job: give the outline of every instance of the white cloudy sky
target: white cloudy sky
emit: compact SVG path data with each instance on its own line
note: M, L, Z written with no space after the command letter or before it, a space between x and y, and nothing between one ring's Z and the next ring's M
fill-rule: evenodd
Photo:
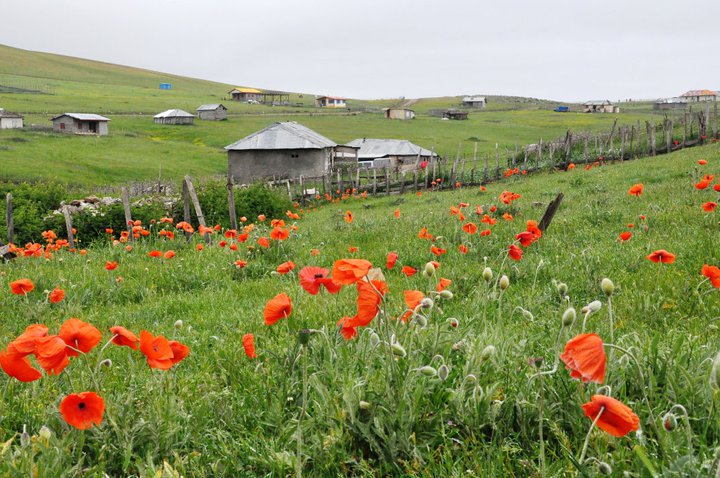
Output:
M236 84L283 90L330 94L361 98L437 96L480 93L530 96L563 100L647 98L676 95L695 88L720 89L718 5L716 0L359 0L107 0L92 1L60 0L0 0L0 43L26 49L53 52Z

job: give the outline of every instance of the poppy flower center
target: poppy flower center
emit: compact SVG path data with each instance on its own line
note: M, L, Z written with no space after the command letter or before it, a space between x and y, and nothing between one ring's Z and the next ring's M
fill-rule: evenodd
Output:
M315 274L314 277L316 279L323 278L323 274L317 273L319 274Z
M78 407L80 410L84 410L86 408L86 404L84 402L80 402L78 405Z

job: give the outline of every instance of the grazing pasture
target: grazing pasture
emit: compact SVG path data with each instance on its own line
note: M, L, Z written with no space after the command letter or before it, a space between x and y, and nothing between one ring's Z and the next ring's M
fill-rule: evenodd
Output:
M367 199L352 195L294 210L273 228L268 218L249 217L237 235L221 227L208 245L196 231L186 243L183 229L161 221L137 226L138 241L115 243L120 231L108 231L106 240L74 253L61 245L46 258L40 249L0 266L0 346L5 349L31 324L43 324L55 335L71 317L93 325L101 337L86 326L74 337L94 337L98 344L79 354L59 373L26 384L6 375L0 378L0 475L219 476L598 476L713 476L718 472L719 401L718 290L719 266L716 177L720 169L720 152L714 144L653 158L512 178L481 188ZM554 220L540 238L529 221L539 221L547 205L560 191L566 195ZM141 337L141 351L108 343L119 324ZM48 359L32 340L24 342L34 368ZM324 271L301 272L306 266L320 266L345 285L335 295ZM189 134L172 129L159 144ZM56 287L65 292L58 303L49 300ZM117 120L115 132L136 120ZM148 126L149 134L162 135L160 127ZM208 148L226 141L217 135Z

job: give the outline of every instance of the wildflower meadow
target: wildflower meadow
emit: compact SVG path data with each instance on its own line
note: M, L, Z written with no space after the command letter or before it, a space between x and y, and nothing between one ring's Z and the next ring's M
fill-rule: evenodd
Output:
M720 271L718 199L720 195L720 150L713 144L658 157L613 164L601 162L537 175L513 174L494 184L375 198L350 190L295 206L282 215L242 217L236 231L223 224L204 227L163 217L132 224L129 230L102 230L101 238L73 249L54 230L12 250L18 257L0 265L0 367L0 476L140 476L144 477L269 476L720 476L720 342L718 338ZM540 228L545 207L561 191L565 196L550 226Z

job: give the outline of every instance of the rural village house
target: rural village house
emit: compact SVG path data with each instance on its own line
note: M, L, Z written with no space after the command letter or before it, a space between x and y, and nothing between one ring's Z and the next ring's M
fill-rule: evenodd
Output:
M346 99L341 97L323 96L317 96L315 99L315 103L316 107L331 108L347 108Z
M227 92L231 95L231 99L235 101L246 102L261 102L263 98L263 91L253 88L249 88L239 87Z
M463 99L463 105L467 107L478 108L484 108L486 105L486 97L482 96L465 96Z
M392 107L390 108L383 108L385 118L389 119L408 120L415 119L415 111L411 109L403 108Z
M224 148L228 151L228 173L236 182L247 184L255 180L274 176L279 178L298 177L319 177L331 170L335 162L336 155L342 154L344 158L353 157L357 162L357 148L342 146L306 127L295 122L277 122Z
M705 89L701 90L691 90L681 95L681 98L685 98L690 102L713 101L717 101L718 93L715 91Z
M372 168L380 168L389 167L398 172L416 170L424 162L428 163L438 157L435 153L406 140L388 139L371 139L363 138L351 141L346 145L359 148L357 155L359 165L366 165Z
M619 113L620 111L619 107L614 105L608 100L593 100L583 103L583 113Z
M70 134L77 134L96 135L101 136L108 135L109 131L108 126L109 119L100 115L83 113L65 113L52 118L53 126L53 131Z
M0 107L0 129L12 129L23 128L23 116L18 114L7 111Z
M170 109L158 114L154 116L154 121L156 124L177 125L193 125L195 116L183 110L177 109Z
M209 104L205 105L201 105L196 111L200 120L227 120L227 109L224 105L220 104Z

